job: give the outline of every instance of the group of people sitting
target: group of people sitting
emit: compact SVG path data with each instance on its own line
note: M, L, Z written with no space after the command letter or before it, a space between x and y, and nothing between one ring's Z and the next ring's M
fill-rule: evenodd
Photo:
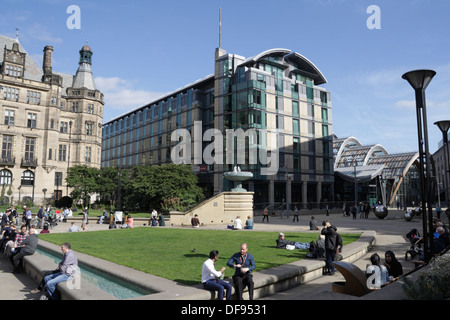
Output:
M151 226L165 226L165 220L164 215L160 212L158 213L154 208L151 214L150 223L151 221Z
M36 232L36 226L31 224L28 229L26 224L22 224L20 230L16 230L15 223L5 223L1 230L0 251L10 259L13 269L12 273L20 273L22 266L23 258L34 254L38 245L38 238ZM63 281L67 281L74 276L78 266L78 261L71 249L70 243L64 243L61 247L63 258L57 269L47 273L43 278L39 288L32 290L31 293L42 292L41 300L45 300L59 298L56 294L56 284ZM44 224L44 231L46 229Z
M226 264L229 268L234 269L234 273L232 277L238 300L243 300L243 291L246 286L248 289L249 300L253 300L254 290L254 285L252 272L256 267L255 260L252 254L248 253L248 247L247 243L242 243L239 251L231 256ZM209 255L209 259L204 262L202 266L202 282L204 289L212 291L218 291L218 300L223 300L225 292L226 300L231 300L232 285L227 281L223 280L226 268L224 265L220 270L216 270L215 264L218 260L219 254L218 250L212 250Z
M253 229L254 224L252 218L249 214L244 226L240 216L237 216L235 220L234 218L233 225L227 225L227 229L236 230L249 229L249 230ZM193 228L199 228L201 224L199 219L198 214L195 214L193 218L191 218L191 224Z
M240 216L237 216L232 226L230 225L227 226L228 229L236 230L249 229L253 229L253 219L250 217L252 216L248 216L244 227L242 220L241 221Z
M438 254L446 249L450 244L450 231L448 227L439 219L434 219L433 224L434 229L435 227L435 231L433 235L433 254Z
M25 256L34 254L37 247L37 241L36 229L34 225L31 225L28 229L26 225L22 225L18 232L14 224L7 224L1 229L0 251L7 256L10 260L13 266L13 273L19 273L23 257Z
M382 286L390 281L403 275L403 268L401 264L397 259L393 251L389 250L385 252L385 261L382 265L380 256L376 253L370 256L370 260L371 264L368 264L366 268L365 274L368 281L368 287L374 289L378 289Z

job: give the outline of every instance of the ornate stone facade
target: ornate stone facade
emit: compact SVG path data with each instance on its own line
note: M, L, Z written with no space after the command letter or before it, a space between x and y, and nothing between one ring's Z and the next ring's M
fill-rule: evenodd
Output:
M77 165L85 165L100 168L101 161L102 122L104 102L103 95L95 86L91 66L93 52L87 44L80 51L79 66L75 76L54 72L52 68L53 47L49 46L44 47L43 68L38 67L17 40L0 36L0 137L1 141L0 166L0 197L5 197L15 204L31 199L36 205L45 204L52 199L57 199L71 193L66 183L67 168Z

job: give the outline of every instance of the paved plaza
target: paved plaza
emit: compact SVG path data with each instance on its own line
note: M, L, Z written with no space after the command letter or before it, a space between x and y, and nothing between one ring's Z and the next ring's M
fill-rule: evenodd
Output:
M413 228L422 229L422 221L420 216L408 222L403 217L403 211L390 210L388 217L382 220L376 218L372 212L368 219L359 219L353 220L352 217L343 217L342 214L320 215L315 216L319 222L327 219L337 227L339 233L358 232L365 230L376 230L376 242L370 251L354 263L358 267L364 271L369 261L370 254L377 253L384 259L385 251L392 250L403 266L405 272L412 270L414 266L409 261L404 263L404 255L410 244L404 236ZM39 298L39 294L31 294L30 290L35 288L37 284L25 274L12 274L12 265L4 255L0 255L0 282L3 288L0 292L0 300L33 300ZM301 300L325 298L336 299L335 295L331 295L331 286L332 282L345 280L340 273L336 272L333 276L323 276L292 289L261 298L264 300ZM310 215L301 215L298 222L292 222L292 215L290 218L270 217L270 223L261 223L262 217L255 217L255 231L284 232L288 238L289 232L318 232L309 230ZM70 225L69 223L60 223L50 231L54 233L67 232ZM99 225L91 221L86 232L100 230L107 230L109 225ZM204 229L225 229L227 226L203 226ZM229 232L253 232L250 230L234 231ZM447 219L444 214L444 222L448 223ZM171 228L169 225L163 228Z

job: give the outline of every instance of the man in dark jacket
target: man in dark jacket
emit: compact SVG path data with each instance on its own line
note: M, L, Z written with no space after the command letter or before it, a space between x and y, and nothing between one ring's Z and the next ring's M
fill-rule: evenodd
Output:
M11 213L8 208L5 213L5 215L4 213L1 219L0 225L2 228L5 227L5 226L10 224L10 213Z
M279 236L277 240L276 239L277 247L277 248L284 249L286 249L286 246L289 245L295 245L295 243L294 241L290 241L286 239L285 240L285 235L283 233L279 233Z
M336 250L336 244L337 242L336 237L337 239L336 234L337 229L334 225L333 227L328 220L324 220L323 223L324 228L322 229L321 234L325 236L325 250L326 266L328 270L325 274L329 275L333 275L335 271L335 269L332 263L334 261Z
M242 295L244 287L247 286L248 288L249 299L253 301L254 287L253 277L251 273L256 267L254 258L252 254L248 253L248 246L245 242L241 244L240 252L235 253L227 262L228 267L235 268L235 272L232 278L235 286L235 290L237 295L237 300L244 300Z
M277 248L284 249L286 249L288 245L293 246L297 249L308 249L310 248L310 244L308 243L304 243L286 240L285 237L284 233L279 233L279 236L277 240L276 239L277 247Z
M35 233L35 227L31 226L29 230L28 235L25 239L21 244L20 251L12 257L12 261L13 265L14 268L13 273L18 273L19 267L20 264L24 256L30 255L34 254L37 247L38 242L38 238L36 234ZM16 251L20 248L15 248Z

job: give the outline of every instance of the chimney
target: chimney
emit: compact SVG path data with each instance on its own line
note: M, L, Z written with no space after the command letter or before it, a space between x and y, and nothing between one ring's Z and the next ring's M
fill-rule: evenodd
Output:
M44 50L43 65L43 70L45 75L50 74L52 74L52 59L53 47L51 46L45 46Z

